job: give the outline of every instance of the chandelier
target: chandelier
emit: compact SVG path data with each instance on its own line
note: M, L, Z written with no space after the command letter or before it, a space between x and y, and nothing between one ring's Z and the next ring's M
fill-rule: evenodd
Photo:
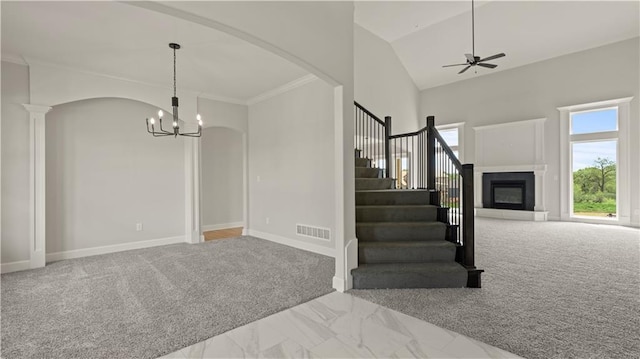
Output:
M198 114L196 118L198 122L198 128L197 132L192 132L188 133L184 132L180 132L178 109L178 98L176 95L176 50L180 49L180 45L176 43L170 43L169 47L173 49L173 91L172 103L173 113L172 130L168 131L164 129L162 124L163 116L163 111L159 109L158 114L159 129L155 129L156 120L152 117L146 119L147 127L147 131L155 137L170 136L178 137L177 135L191 137L201 137L202 123L201 116Z

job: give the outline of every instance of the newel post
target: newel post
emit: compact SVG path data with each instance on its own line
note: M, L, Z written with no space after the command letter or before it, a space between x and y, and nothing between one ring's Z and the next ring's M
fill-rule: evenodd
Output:
M436 154L435 135L434 131L435 127L434 121L434 116L428 116L426 120L427 124L427 189L435 189L436 181Z
M462 232L464 249L464 265L468 268L475 268L475 264L474 221L474 173L473 164L463 164L462 167L463 189L462 207L463 213L463 234Z
M391 116L386 116L385 119L384 131L385 135L385 177L390 179L391 161L390 141L391 131Z
M46 263L46 205L45 201L46 189L46 175L45 170L46 166L45 155L46 150L45 131L45 115L52 107L39 105L23 104L24 108L29 112L30 162L30 199L29 214L30 268L35 268L44 267Z

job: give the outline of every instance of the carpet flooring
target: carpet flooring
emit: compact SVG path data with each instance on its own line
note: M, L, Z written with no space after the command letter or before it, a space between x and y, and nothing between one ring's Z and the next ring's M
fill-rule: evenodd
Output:
M56 262L39 269L1 275L1 329L2 358L155 358L328 293L332 291L332 278L334 274L334 259L251 237L242 237L212 241L195 245L179 244Z
M352 290L348 293L399 311L530 359L545 358L640 358L640 230L622 227L560 222L524 222L476 218L476 266L487 271L482 275L482 289L427 289Z

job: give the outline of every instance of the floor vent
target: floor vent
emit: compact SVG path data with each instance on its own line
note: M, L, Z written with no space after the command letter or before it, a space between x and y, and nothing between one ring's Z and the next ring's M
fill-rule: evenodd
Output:
M327 240L331 240L331 233L330 229L310 226L306 225L298 224L296 226L296 233L299 235Z

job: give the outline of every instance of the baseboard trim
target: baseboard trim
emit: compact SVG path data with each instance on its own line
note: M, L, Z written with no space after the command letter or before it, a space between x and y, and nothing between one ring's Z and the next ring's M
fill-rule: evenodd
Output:
M547 221L548 211L531 211L509 210L498 209L488 208L475 208L475 217L482 217L513 220L536 221Z
M345 280L334 275L332 283L332 287L337 290L337 291L342 293L346 291L347 290L345 282Z
M202 229L203 233L205 231L219 230L224 229L244 227L244 222L240 221L241 222L235 222L218 224L208 225L202 225L201 229Z
M335 258L335 249L321 246L277 235L272 234L250 229L248 234L252 236L267 240L292 247Z
M87 248L52 253L46 254L46 261L48 262L85 257L118 252L137 249L147 248L164 245L180 243L185 243L185 236L177 236L175 237L171 237L149 240L126 243L106 246Z
M22 261L18 261L0 264L0 273L4 274L5 273L15 272L30 269L30 262L29 260L26 260Z

